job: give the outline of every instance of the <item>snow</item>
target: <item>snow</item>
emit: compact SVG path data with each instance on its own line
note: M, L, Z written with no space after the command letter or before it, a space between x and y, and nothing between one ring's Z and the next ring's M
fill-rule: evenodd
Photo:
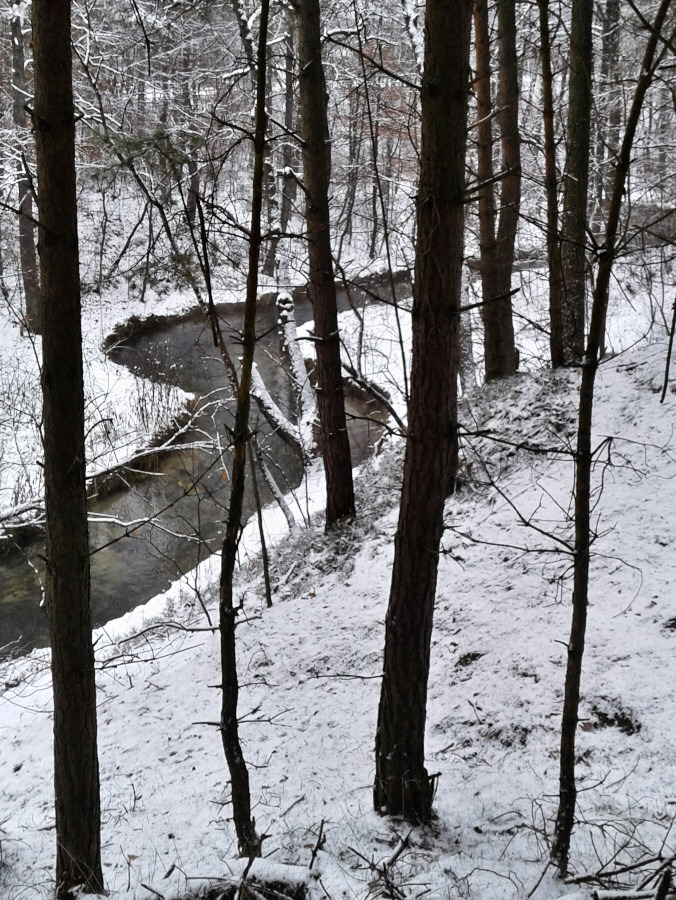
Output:
M236 593L244 602L238 630L241 726L258 831L266 834L263 860L255 861L249 875L263 879L307 883L311 897L486 897L587 898L592 886L557 882L546 864L556 802L558 735L570 609L570 514L577 374L542 370L467 392L460 411L465 428L459 492L447 503L444 548L440 561L428 704L427 755L429 772L440 773L432 825L415 829L372 812L373 746L403 443L392 439L357 474L359 518L327 536L321 528L322 475L317 465L294 509L312 511L311 524L291 535L279 510L266 509L266 528L273 551L274 606L265 609L255 528L246 534ZM676 810L676 704L671 675L676 634L676 558L671 551L676 499L673 429L676 394L659 403L666 348L658 342L642 345L603 364L598 381L594 439L601 448L595 473L598 540L594 546L579 746L579 815L571 856L576 875L676 851L670 829ZM113 900L178 897L239 878L245 864L238 859L230 815L228 776L218 732L218 642L197 599L197 590L216 621L218 559L213 557L157 598L96 632L104 877ZM43 900L53 889L54 827L51 780L51 707L48 651L36 651L0 667L0 884L6 900ZM396 364L398 348L382 354Z

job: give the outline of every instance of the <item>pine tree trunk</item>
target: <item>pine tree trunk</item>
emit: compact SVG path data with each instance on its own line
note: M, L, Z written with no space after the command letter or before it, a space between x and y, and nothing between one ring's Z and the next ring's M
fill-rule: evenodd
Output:
M327 93L321 54L320 17L318 0L295 0L298 28L299 86L309 264L310 270L309 291L313 309L316 344L317 399L320 423L320 438L327 488L326 527L330 528L355 513L351 458L346 422L341 368L335 281L332 261L328 196L330 176L330 147L327 113Z
M430 819L434 785L424 764L424 741L427 687L439 548L447 483L455 474L457 438L456 397L464 215L464 177L471 0L462 0L450 5L444 0L428 0L425 19L426 49L422 96L422 139L413 317L413 354L409 422L402 494L386 628L384 665L376 739L375 809L383 814L402 815L413 822Z
M89 551L85 486L84 404L74 144L75 130L71 74L70 7L68 0L33 0L33 37L35 76L35 104L33 121L36 141L39 194L39 242L44 313L42 382L43 388L46 527L46 557L45 596L50 628L54 706L54 771L57 854L56 867L57 896L70 896L70 888L81 885L90 892L103 891L100 851L100 821L95 678L91 631Z
M501 335L499 377L514 375L519 365L515 344L511 293L511 284L518 224L520 215L521 181L520 135L519 130L519 88L517 54L515 0L498 0L497 11L498 39L498 65L499 79L497 100L503 171L500 192L500 204L496 248L496 296L502 298L496 303Z
M593 0L573 0L570 43L569 96L567 123L567 142L566 163L563 186L563 207L561 237L561 251L563 286L562 301L563 345L565 364L580 362L584 349L585 327L586 251L588 216L588 198L592 93L591 89Z
M487 0L475 0L474 12L477 79L475 83L477 102L478 173L480 185L479 221L483 307L485 371L486 381L515 374L517 366L510 289L516 231L519 218L520 194L520 139L518 129L518 76L517 69L514 0L501 0L498 5L499 23L499 94L498 103L504 176L502 180L500 210L497 239L493 158L490 40Z

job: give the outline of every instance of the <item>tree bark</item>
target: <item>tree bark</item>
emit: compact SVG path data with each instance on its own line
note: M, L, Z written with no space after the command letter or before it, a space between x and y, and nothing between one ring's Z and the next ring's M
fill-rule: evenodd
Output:
M588 196L592 94L591 88L593 0L573 0L571 18L569 86L566 163L563 186L563 209L561 235L561 251L563 286L562 302L563 346L565 364L579 363L584 350L585 323L586 249L588 217Z
M46 554L45 597L50 626L54 704L54 767L57 852L56 867L57 897L70 896L70 889L80 885L90 892L103 891L100 851L100 814L94 657L91 636L89 548L85 491L84 405L74 144L75 128L72 88L69 0L33 0L33 38L35 73L35 105L33 121L36 143L39 192L39 243L44 320L42 385L43 393L46 527Z
M351 458L346 422L341 367L335 283L331 250L329 206L328 198L331 160L327 111L327 93L321 54L320 17L318 0L295 0L298 28L299 86L308 249L310 273L309 291L313 309L316 354L317 397L320 426L320 438L327 489L326 520L327 529L355 513Z
M446 487L457 464L457 411L458 337L463 249L466 126L471 0L449 4L444 0L428 0L425 23L426 47L422 95L422 135L413 316L413 363L404 477L386 627L384 666L376 738L375 810L384 814L401 815L414 822L430 819L434 786L424 762L424 734L433 614Z
M37 334L42 334L42 309L34 234L33 200L30 183L25 170L25 159L19 138L17 172L19 244L22 279L25 301L25 322L30 331ZM13 123L19 132L27 133L27 120L25 106L28 97L25 73L24 38L19 4L13 3L12 8L11 26L12 60Z
M591 478L594 454L591 443L595 380L599 364L612 270L617 253L617 238L624 191L630 168L633 141L647 91L652 82L659 61L668 47L664 45L656 63L655 58L658 40L672 0L662 0L648 40L618 159L603 248L599 258L599 268L594 289L589 334L585 351L579 398L577 444L575 464L575 538L571 633L569 639L561 734L559 790L559 802L552 845L551 858L562 877L567 873L577 794L575 775L576 734L580 696L581 672L586 636L591 538L590 527Z

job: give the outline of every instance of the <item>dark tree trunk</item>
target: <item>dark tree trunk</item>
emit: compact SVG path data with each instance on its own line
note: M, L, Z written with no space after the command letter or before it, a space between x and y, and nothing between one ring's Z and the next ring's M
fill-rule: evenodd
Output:
M245 480L251 394L251 378L256 339L255 332L259 265L261 246L261 224L266 144L265 137L267 122L265 98L266 59L269 0L263 0L261 5L257 65L256 117L254 140L254 164L249 255L241 369L237 391L237 402L233 435L233 458L231 480L230 502L223 545L220 583L219 620L221 651L222 698L220 725L223 745L231 780L233 814L240 854L247 857L260 856L261 844L251 812L249 777L240 742L237 716L239 685L237 672L235 631L237 610L233 601L233 579L242 524L242 514Z
M85 482L84 401L81 344L80 298L74 146L75 128L71 75L70 0L33 0L33 37L35 76L34 124L39 191L39 240L44 320L42 385L43 391L46 528L46 554L45 597L50 626L54 704L54 763L57 854L56 867L57 896L70 896L69 889L79 885L92 892L103 891L100 851L100 811L94 659L91 638L89 554Z
M25 169L24 156L19 143L19 158L17 169L19 245L22 277L25 300L25 322L30 331L38 334L42 333L42 309L34 234L33 198L29 181ZM13 124L21 133L27 130L27 120L25 106L28 98L25 74L24 39L20 14L18 4L13 4L11 23L12 63Z
M426 47L422 95L422 136L413 317L413 356L406 459L386 629L384 665L376 739L375 809L383 814L402 815L413 822L430 819L434 787L424 762L424 737L432 623L446 486L457 464L457 413L458 335L463 247L466 124L471 0L449 4L444 0L427 0L425 27Z
M502 298L495 304L500 326L500 360L498 376L502 377L514 374L518 367L518 358L515 346L511 296L511 283L517 230L520 214L521 184L520 136L519 129L519 88L516 37L516 0L498 0L497 10L498 20L498 46L499 78L497 99L502 158L502 173L496 253L496 296Z
M514 0L500 0L498 5L499 65L498 119L500 127L503 169L497 239L495 234L496 218L494 192L490 41L487 0L475 0L474 11L477 78L475 85L477 100L478 175L480 181L479 216L484 335L485 375L487 381L514 374L517 365L510 290L516 230L519 218L520 196L520 139L518 129L518 81Z
M326 527L330 528L355 512L350 449L346 424L341 368L335 282L331 250L328 194L330 177L330 149L327 110L327 94L321 52L319 0L296 0L294 7L297 13L298 29L299 84L308 249L310 274L309 291L313 309L316 344L317 399L320 424L320 438L327 488Z
M187 166L189 178L185 207L187 220L190 226L194 225L196 215L198 198L200 187L199 171L195 156L191 155L188 160Z
M543 116L545 171L545 187L547 210L547 251L549 287L550 335L550 350L552 367L556 368L565 365L562 302L562 280L560 246L558 223L558 183L554 121L554 114L551 55L551 44L549 24L549 0L538 0L540 25L540 41L543 91Z
M561 251L563 286L562 300L563 346L565 364L579 363L584 350L585 318L586 253L588 215L588 198L592 93L591 89L593 0L573 0L571 18L569 86L569 98L567 122L566 162L563 186L563 207L561 237Z
M574 822L577 791L575 776L576 735L580 695L581 672L586 636L591 538L590 506L593 453L591 441L595 379L598 368L613 265L617 254L617 236L623 197L630 166L633 141L648 87L652 83L659 60L667 50L665 44L656 63L655 56L661 32L672 0L662 0L648 40L617 164L605 235L605 242L599 257L599 268L593 295L590 329L585 351L579 398L577 444L575 468L575 541L571 631L568 645L567 664L561 732L559 802L551 853L551 857L561 876L567 874L570 843Z

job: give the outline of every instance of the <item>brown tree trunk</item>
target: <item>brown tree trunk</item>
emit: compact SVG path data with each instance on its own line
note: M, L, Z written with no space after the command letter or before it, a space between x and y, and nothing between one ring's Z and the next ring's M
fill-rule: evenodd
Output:
M402 815L413 822L430 819L434 786L425 766L424 745L427 688L439 547L447 482L455 476L457 437L458 328L460 311L465 181L464 177L471 0L449 4L444 0L427 0L425 24L426 46L422 96L422 135L413 316L413 354L409 423L402 493L386 629L384 665L376 738L375 810L385 814Z
M563 185L563 207L561 237L561 253L563 282L562 309L564 356L566 365L579 362L584 350L585 322L586 251L588 214L588 198L592 93L591 89L593 0L573 0L571 18L569 87L569 98L567 122L566 162Z
M25 169L24 156L19 143L19 160L17 166L19 244L21 268L25 300L25 322L30 331L37 334L42 333L42 309L34 234L33 200L29 181ZM21 132L26 132L27 124L25 105L28 98L25 74L24 41L21 16L18 4L13 4L11 23L12 63L13 125Z
M518 81L514 0L500 0L498 6L499 64L498 120L500 125L502 156L504 173L501 184L499 221L497 239L495 234L496 217L494 193L490 39L487 0L475 0L474 12L477 79L475 85L477 101L478 174L480 183L479 218L484 335L485 377L487 381L514 374L517 368L511 300L511 277L520 203L520 139L518 129Z
M33 37L35 76L34 124L39 191L39 240L44 320L42 385L43 391L46 529L46 556L45 597L50 626L54 704L54 769L57 854L56 865L57 897L70 896L70 888L81 885L90 892L103 891L100 851L100 814L94 657L91 636L89 552L85 484L84 397L81 346L80 298L74 146L75 128L71 75L70 0L33 0Z
M320 439L327 487L326 527L330 528L355 512L351 459L346 422L341 367L335 284L331 248L328 193L330 177L330 147L327 113L327 94L321 52L319 0L295 0L298 28L299 85L308 249L310 274L309 291L313 309L316 346L317 399L320 424Z
M662 0L648 40L618 159L603 248L599 258L599 267L593 295L590 329L585 351L579 397L577 445L575 464L575 530L572 620L568 649L561 736L559 792L559 803L552 845L551 857L561 876L567 874L570 843L574 822L577 791L575 775L576 735L580 695L581 672L586 635L591 537L590 501L593 454L591 442L595 380L599 363L612 269L617 253L617 236L623 197L630 166L633 141L647 91L653 80L657 66L668 47L664 44L656 62L655 55L664 22L672 0Z
M540 41L543 95L543 115L545 174L545 187L547 210L547 251L549 287L550 335L550 354L553 369L565 365L562 301L562 280L560 246L558 223L558 186L555 131L554 127L553 82L551 59L551 44L549 24L549 0L538 0L540 27Z
M259 266L261 246L261 223L266 145L265 136L267 124L265 93L267 40L269 0L262 0L260 16L257 67L256 117L254 140L254 164L249 256L243 337L242 361L237 392L237 402L233 435L233 458L231 480L230 502L222 551L219 608L219 621L221 652L222 698L220 729L231 781L233 814L240 854L247 857L260 856L261 840L257 834L251 808L248 770L240 745L237 714L239 687L237 670L235 630L237 610L233 601L233 581L242 522L242 514L246 469L246 456L249 433L252 370L256 339L255 332Z
M515 345L511 295L511 283L517 230L520 215L521 181L520 135L519 130L519 88L516 37L516 0L498 0L497 10L499 78L497 99L502 159L502 175L500 193L500 206L496 250L496 296L502 298L495 304L500 326L500 361L498 377L513 375L518 367L518 357Z

